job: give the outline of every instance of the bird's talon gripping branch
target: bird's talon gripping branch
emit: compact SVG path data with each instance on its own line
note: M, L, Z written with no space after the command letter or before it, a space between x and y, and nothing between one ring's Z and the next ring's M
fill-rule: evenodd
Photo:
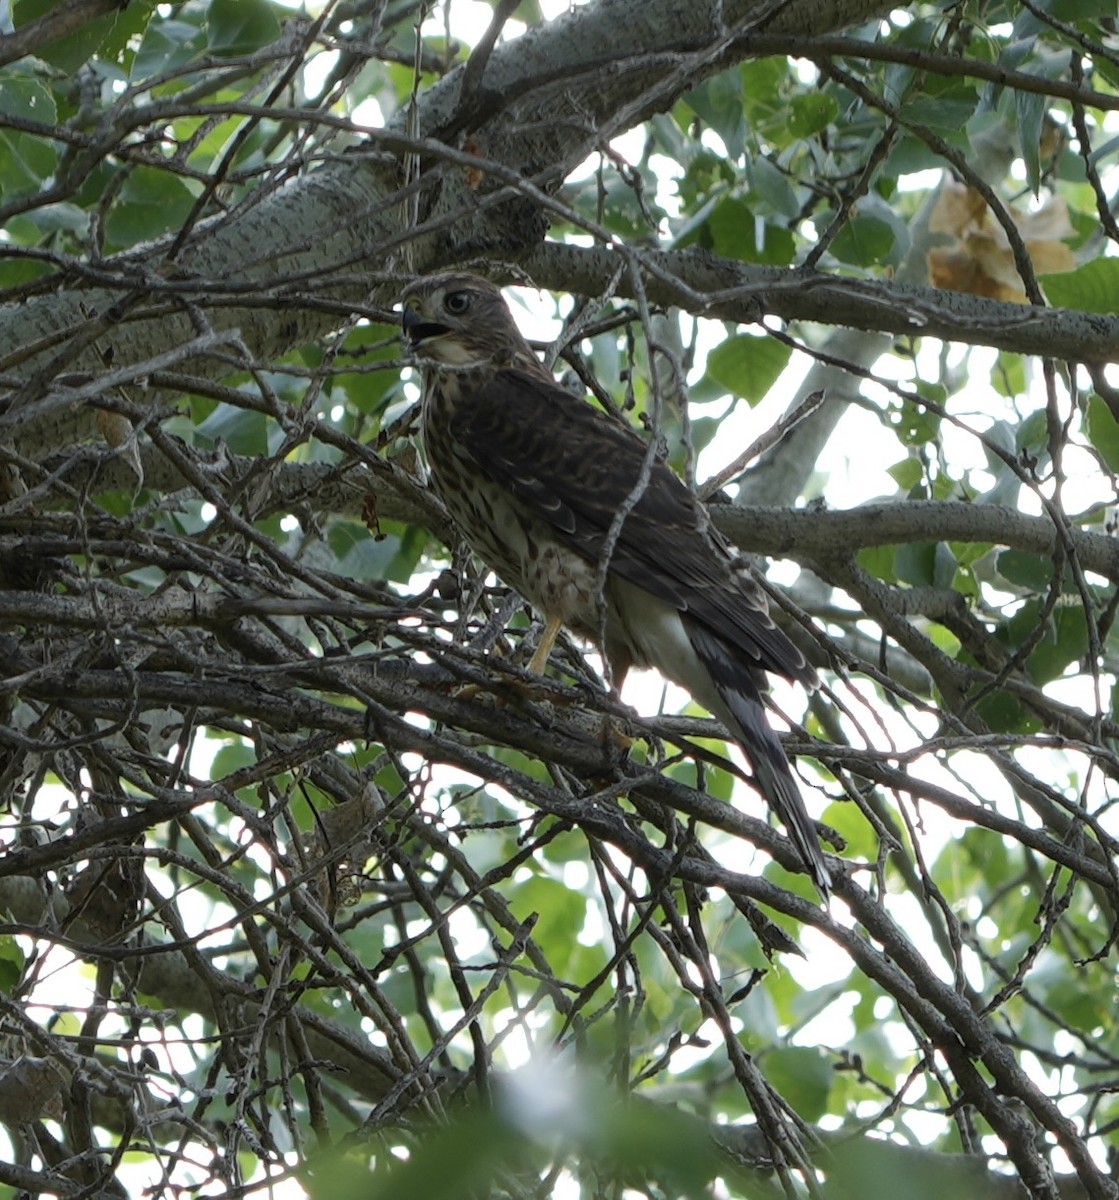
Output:
M528 667L529 672L536 675L543 675L547 665L549 657L559 633L563 627L563 619L558 617L550 617L547 622L538 644Z

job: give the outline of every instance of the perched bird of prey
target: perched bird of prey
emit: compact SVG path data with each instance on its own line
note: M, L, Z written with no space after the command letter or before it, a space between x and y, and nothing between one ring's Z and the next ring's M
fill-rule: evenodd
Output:
M816 677L797 648L771 620L764 594L709 523L708 512L667 464L653 456L638 434L602 413L555 382L520 333L499 291L482 277L453 273L422 278L403 293L403 331L423 368L422 432L431 475L444 505L480 558L548 621L531 669L541 672L561 626L598 644L605 628L604 652L617 688L631 666L653 667L681 686L728 727L750 762L757 784L788 831L816 886L826 898L831 880L816 833L780 741L768 723L762 700L766 670L811 685ZM603 556L607 556L604 590L596 585Z

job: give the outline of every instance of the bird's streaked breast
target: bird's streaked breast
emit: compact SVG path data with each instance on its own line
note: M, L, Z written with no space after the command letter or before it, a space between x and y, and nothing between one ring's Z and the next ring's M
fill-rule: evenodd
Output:
M560 617L570 627L592 638L597 636L598 608L595 594L596 566L558 541L545 522L527 512L503 486L487 478L452 436L452 418L462 395L455 373L438 373L426 390L423 404L422 425L425 449L435 488L474 552L506 583L514 588L544 615Z

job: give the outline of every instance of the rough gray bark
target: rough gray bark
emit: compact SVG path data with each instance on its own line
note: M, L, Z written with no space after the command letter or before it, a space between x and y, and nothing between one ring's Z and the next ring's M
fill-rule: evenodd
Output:
M227 339L178 365L214 378L329 332L349 307L393 300L399 275L481 252L510 258L526 254L544 231L532 197L512 207L498 202L514 198L521 176L534 177L545 196L593 147L654 111L662 111L698 82L744 54L748 32L761 29L808 36L846 28L892 7L877 0L827 4L771 1L598 0L494 50L471 95L460 95L468 67L457 70L419 98L420 144L405 136L403 116L388 130L372 131L341 160L314 170L195 230L174 263L151 269L167 246L121 256L90 269L84 281L0 312L0 344L15 349L0 358L0 369L28 381L0 417L0 435L31 458L72 443L89 432L88 412L55 376L100 372L107 350L117 370L196 341L200 322ZM409 227L413 199L402 186L402 157L413 149L424 156L420 228ZM468 134L470 148L494 167L477 193L470 187L462 164L473 161L459 149Z
M644 251L639 260L649 274L643 285L650 302L681 307L707 316L745 323L769 314L788 320L808 321L897 335L924 336L1024 353L1103 363L1119 357L1119 318L1101 314L1034 307L926 287L905 286L891 281L840 279L825 274L750 265L695 251L665 252ZM588 248L550 243L538 249L524 264L541 287L566 287L594 295L616 274L617 254L605 247ZM618 296L631 296L634 288L623 275L616 288Z

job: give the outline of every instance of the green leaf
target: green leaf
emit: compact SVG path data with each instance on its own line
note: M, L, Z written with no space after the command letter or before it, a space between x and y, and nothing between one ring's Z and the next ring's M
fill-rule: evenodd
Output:
M170 172L147 166L140 166L132 170L106 220L106 233L108 240L118 247L128 247L157 237L181 225L193 207L194 197L185 184Z
M20 257L9 250L0 246L0 289L12 288L41 277L50 272L51 268L48 264L35 260Z
M911 446L919 446L936 440L939 434L941 418L938 414L918 402L906 399L902 403L900 408L891 413L891 419L897 430L900 440L905 444Z
M52 174L57 164L58 155L54 143L43 137L10 129L0 129L0 198L9 199L14 196L39 191L46 178ZM0 78L0 113L50 126L57 121L57 109L52 94L37 81L25 75L11 72Z
M1060 678L1069 666L1083 658L1088 651L1088 632L1083 609L1079 603L1067 604L1058 604L1040 643L1027 659L1027 671L1034 682L1041 684Z
M696 417L691 422L691 442L696 453L700 452L715 440L719 435L721 427L721 421L712 417ZM677 469L682 471L683 463L676 461L674 457L671 464ZM680 457L683 458L682 447Z
M1048 96L1016 90L1014 96L1020 146L1030 189L1036 194L1040 188L1041 172L1041 143L1044 119L1049 107Z
M783 90L789 77L788 63L771 56L748 60L737 71L743 96L743 108L750 127L757 132L763 132L777 140L787 127L787 101Z
M271 6L263 0L211 0L208 10L207 43L210 51L217 56L236 56L249 54L276 41L280 34L280 23Z
M511 906L519 919L524 920L535 913L537 918L532 935L555 966L556 971L565 971L567 962L579 943L572 937L572 931L582 928L587 915L587 902L584 896L568 887L559 880L541 876L534 876L516 887L509 896Z
M789 1046L771 1051L765 1055L762 1064L766 1078L803 1120L817 1122L827 1111L828 1095L835 1076L830 1064L821 1052L813 1048Z
M959 565L949 544L942 541L937 543L934 559L934 585L941 588L952 588L958 569Z
M927 88L926 94L907 99L902 114L906 124L925 126L932 129L962 134L967 123L974 115L979 104L979 96L973 84L953 79L938 91L935 84Z
M400 539L395 536L384 535L377 538L366 526L352 521L338 520L331 523L329 534L329 541L340 565L344 564L345 572L348 577L369 580L384 580L393 576L392 566L400 550ZM402 582L410 576L405 575Z
M1045 275L1043 282L1043 287L1050 303L1056 306L1103 314L1119 314L1119 259L1099 257L1070 272Z
M1032 554L1024 550L1003 550L996 561L999 573L1006 581L1031 592L1045 592L1053 578L1053 559L1041 554Z
M25 956L14 936L6 934L0 936L0 993L10 996L22 978L25 962Z
M156 10L156 0L128 0L127 5L117 12L111 29L100 46L99 57L129 67L135 55L135 48L148 27Z
M991 1195L991 1188L979 1172L973 1173L962 1170L927 1169L913 1148L877 1138L858 1136L836 1144L828 1159L828 1200L861 1200L865 1197L897 1197L906 1200L984 1200Z
M912 586L929 586L932 582L935 565L935 553L936 543L924 542L920 543L907 543L897 547L896 558L896 567L899 580Z
M920 459L913 457L908 457L888 468L888 472L903 491L909 492L919 484L924 477L924 467Z
M1119 424L1106 403L1099 395L1093 394L1089 400L1087 412L1087 428L1089 439L1112 471L1119 471Z
M838 117L838 103L831 94L816 91L805 95L793 96L789 106L789 128L791 133L800 138L807 138L827 128Z
M787 364L791 353L788 347L770 338L741 334L729 338L711 352L707 361L706 375L730 392L754 405L766 395Z
M1088 632L1081 600L1066 593L1066 597L1058 602L1051 612L1045 615L1043 601L1040 597L1023 604L996 632L999 641L1013 652L1028 644L1034 646L1026 661L1027 672L1034 683L1043 684L1061 677L1069 666L1086 656L1088 648Z
M942 165L941 161L924 140L907 134L899 138L890 155L887 164L889 174L894 177L930 169L936 169Z
M1015 447L1018 452L1027 451L1035 455L1042 462L1048 460L1048 445L1049 435L1047 414L1043 407L1035 410L1019 423L1015 432Z
M1069 1027L1084 1028L1103 1027L1111 1021L1112 1013L1110 1009L1112 998L1106 989L1086 987L1083 979L1076 973L1068 972L1058 961L1053 961L1050 972L1034 970L1032 980L1038 981L1039 974L1046 985L1038 988L1048 1009L1057 1012Z
M736 182L737 175L732 166L723 158L701 147L688 163L684 173L676 183L680 200L685 210L689 211Z
M856 557L860 566L876 578L888 582L895 582L898 577L895 564L897 555L897 547L890 545L865 547L859 550Z
M712 247L717 253L743 261L780 266L791 264L795 256L796 246L792 232L782 224L766 223L742 200L736 197L728 197L716 206L708 218L707 225L712 241Z
M998 572L1006 581L1033 592L1041 592L1049 587L1053 574L1053 563L1050 557L1039 555L1016 549L1007 549L998 554L996 564Z
M463 1196L487 1194L502 1171L525 1159L530 1145L519 1131L493 1111L478 1111L428 1133L407 1161L401 1162L386 1154L370 1174L367 1152L356 1165L348 1159L349 1169L341 1178L316 1174L307 1189L313 1200L403 1200L422 1197L426 1200L462 1200Z
M1070 23L1079 22L1089 22L1095 19L1107 17L1114 19L1115 15L1114 0L1039 0L1036 6L1040 11L1058 20Z
M729 801L734 792L736 777L730 773L712 765L704 764L702 770L703 790L718 799ZM667 767L666 774L673 779L692 787L698 787L700 772L697 762L687 759Z
M746 124L744 115L742 82L739 73L733 69L714 76L684 97L684 101L722 140L730 157L737 160L745 151Z
M927 586L950 587L958 565L947 543L943 542L905 543L897 548L896 565L898 579L913 586Z
M831 253L842 262L858 266L869 267L883 264L890 260L895 246L895 230L890 223L876 216L856 213L846 224L832 242L830 248Z
M784 217L793 218L799 214L801 206L787 177L782 171L766 158L760 157L746 163L746 175L752 195L763 202L763 206Z
M216 752L210 770L210 778L219 781L231 774L253 765L257 760L257 755L254 749L244 741L238 739L224 743Z
M704 1143L702 1125L678 1112L648 1104L618 1104L605 1102L600 1086L593 1098L588 1095L594 1120L586 1121L586 1152L601 1173L608 1173L638 1185L642 1193L649 1195L648 1182L655 1178L664 1185L658 1192L685 1200L701 1200L710 1195L708 1185L722 1166Z
M85 20L76 30L36 49L36 56L61 71L72 74L104 48L109 59L115 59L127 38L140 30L149 18L154 5L134 0L123 12L111 13ZM12 9L13 24L17 30L39 19L51 11L69 4L70 0L17 0ZM127 31L122 38L116 30L117 24L123 24Z
M1026 387L1025 366L1025 356L1005 351L999 351L995 366L991 372L991 383L995 391L1009 399L1024 393Z
M665 215L654 200L658 182L652 172L634 169L634 173L641 176L646 185L643 205L629 179L615 172L608 173L601 182L591 179L579 186L574 197L577 209L590 219L597 219L613 232L623 237L634 237L646 235L650 232L650 215L656 223Z
M211 442L223 441L235 454L250 456L263 455L268 451L267 420L263 413L222 403L198 428L198 433Z
M200 26L182 18L192 13L199 16L201 11L180 8L180 19L163 20L149 24L131 66L131 78L136 82L164 72L177 69L194 59L205 47L204 31Z

